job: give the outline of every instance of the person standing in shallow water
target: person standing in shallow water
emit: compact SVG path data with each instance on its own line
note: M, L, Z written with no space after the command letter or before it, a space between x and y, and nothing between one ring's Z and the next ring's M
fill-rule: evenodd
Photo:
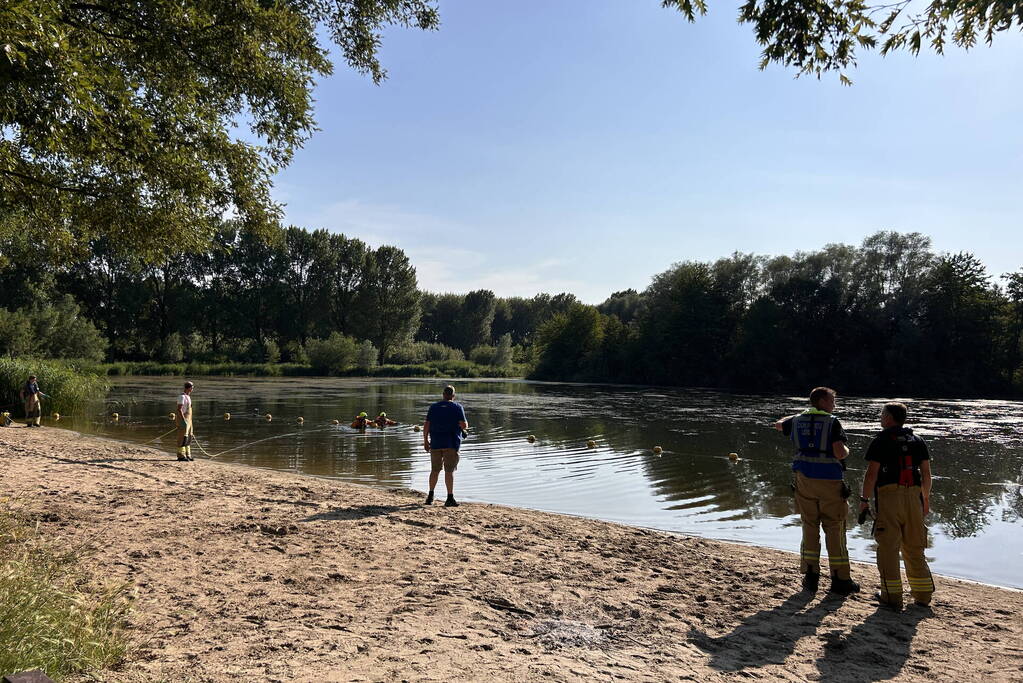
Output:
M859 585L851 580L849 559L846 541L847 498L850 492L844 481L844 461L848 456L847 437L839 420L832 414L836 404L836 391L826 387L817 387L810 394L811 407L802 413L779 420L773 426L791 438L796 449L792 465L796 505L802 521L802 534L800 568L803 575L803 589L814 592L818 589L820 566L820 528L824 530L831 576L831 591L841 595L859 592Z
M925 441L904 426L908 410L903 403L887 403L882 410L880 419L882 430L872 441L865 455L868 464L860 499L860 513L869 509L869 498L873 495L876 513L873 534L877 544L877 562L881 583L881 590L877 597L882 604L901 611L903 604L903 588L899 563L900 550L905 565L907 578L914 601L919 606L929 606L935 587L925 556L927 533L923 518L928 514L931 485L930 455Z
M24 403L24 408L26 420L26 426L31 427L41 427L41 397L46 396L40 389L35 375L30 375L20 392L21 397Z
M190 451L190 445L193 434L191 395L193 388L193 383L189 381L184 384L183 392L178 399L176 413L178 444L177 461L193 461Z
M429 490L425 503L432 504L440 470L444 469L447 494L445 507L454 507L458 506L453 494L454 473L458 466L461 441L467 433L468 425L463 407L454 401L455 393L453 386L449 385L443 389L442 400L430 406L423 426L424 442L424 449L431 454L431 473L429 479Z

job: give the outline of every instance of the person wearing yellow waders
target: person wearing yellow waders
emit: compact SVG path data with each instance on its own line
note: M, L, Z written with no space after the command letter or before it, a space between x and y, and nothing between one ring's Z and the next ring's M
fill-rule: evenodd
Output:
M802 535L800 569L803 574L803 589L814 592L818 589L820 568L820 528L824 530L831 578L830 591L842 595L859 592L859 585L852 581L846 540L847 498L850 492L844 481L845 460L848 456L847 437L839 420L833 414L837 393L828 387L817 387L810 394L811 408L802 413L777 421L774 426L792 439L796 449L792 464L796 505L802 521Z
M35 375L30 375L20 392L20 395L24 403L24 408L26 420L26 426L31 427L41 427L41 397L46 396L40 389Z
M193 383L189 381L184 384L183 392L178 399L176 414L178 444L177 461L190 461L194 460L190 452L190 445L193 435L193 418L191 402L191 394L193 390Z
M925 442L904 425L908 409L903 403L887 403L881 413L882 430L871 442L865 456L868 463L860 499L861 513L869 508L869 497L874 497L875 515L873 534L877 544L877 563L882 587L877 597L882 604L901 611L903 604L903 589L899 558L901 552L911 593L916 605L929 606L935 587L924 553L927 539L924 518L929 511L931 476L929 452Z

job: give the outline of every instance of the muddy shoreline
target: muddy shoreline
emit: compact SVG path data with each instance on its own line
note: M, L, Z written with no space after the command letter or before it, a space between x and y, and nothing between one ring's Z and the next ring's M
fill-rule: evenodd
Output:
M875 607L870 597L878 580L873 566L856 564L853 571L865 591L848 599L800 593L794 554L640 529L582 518L483 504L424 507L419 492L380 489L208 461L181 463L159 450L48 428L15 427L0 429L4 486L14 504L36 516L46 536L66 543L92 543L97 574L130 583L138 594L130 625L133 650L117 670L96 673L102 681L127 681L680 680L766 679L771 680L1023 680L1023 592L938 576L933 610L911 608L900 614Z

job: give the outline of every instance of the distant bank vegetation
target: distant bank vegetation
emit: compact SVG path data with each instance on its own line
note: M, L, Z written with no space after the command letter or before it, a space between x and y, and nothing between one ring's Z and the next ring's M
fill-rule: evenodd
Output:
M925 235L878 232L858 246L833 244L819 250L774 257L737 253L713 262L682 261L656 276L644 291L619 291L597 306L584 305L571 293L502 298L485 289L462 294L420 292L414 267L402 251L390 245L372 249L359 240L323 230L280 228L266 240L226 222L209 253L175 255L153 264L116 251L101 239L91 244L92 259L69 266L38 270L39 248L29 240L4 244L0 275L5 309L0 309L0 355L91 359L106 374L193 374L441 376L529 376L540 379L660 384L767 391L794 390L825 383L853 392L964 395L1023 394L1020 341L1023 328L1023 271L992 276L972 254L936 254Z
M710 263L685 261L654 277L647 290L618 292L597 307L577 305L540 325L535 336L536 376L551 379L613 381L732 388L757 391L800 390L825 383L848 393L919 394L953 396L1022 394L1021 337L1023 330L1023 270L992 277L978 259L969 253L935 254L927 236L879 232L857 246L830 244L820 250L773 257L737 253Z

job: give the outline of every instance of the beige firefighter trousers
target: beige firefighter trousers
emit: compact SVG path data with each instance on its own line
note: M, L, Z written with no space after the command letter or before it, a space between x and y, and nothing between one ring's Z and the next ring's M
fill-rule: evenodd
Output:
M850 579L850 567L846 539L846 523L848 512L848 502L842 495L842 480L814 479L797 472L795 483L795 496L796 506L802 521L802 535L800 569L801 573L820 572L820 555L821 551L820 528L824 529L830 572L839 579Z
M915 601L920 604L929 604L934 590L934 582L924 555L927 539L927 533L923 518L922 493L920 486L905 487L890 483L877 489L875 498L876 516L874 535L877 545L877 564L880 576L882 600L897 605L902 605L903 587L900 568L900 551L904 563L909 587Z

